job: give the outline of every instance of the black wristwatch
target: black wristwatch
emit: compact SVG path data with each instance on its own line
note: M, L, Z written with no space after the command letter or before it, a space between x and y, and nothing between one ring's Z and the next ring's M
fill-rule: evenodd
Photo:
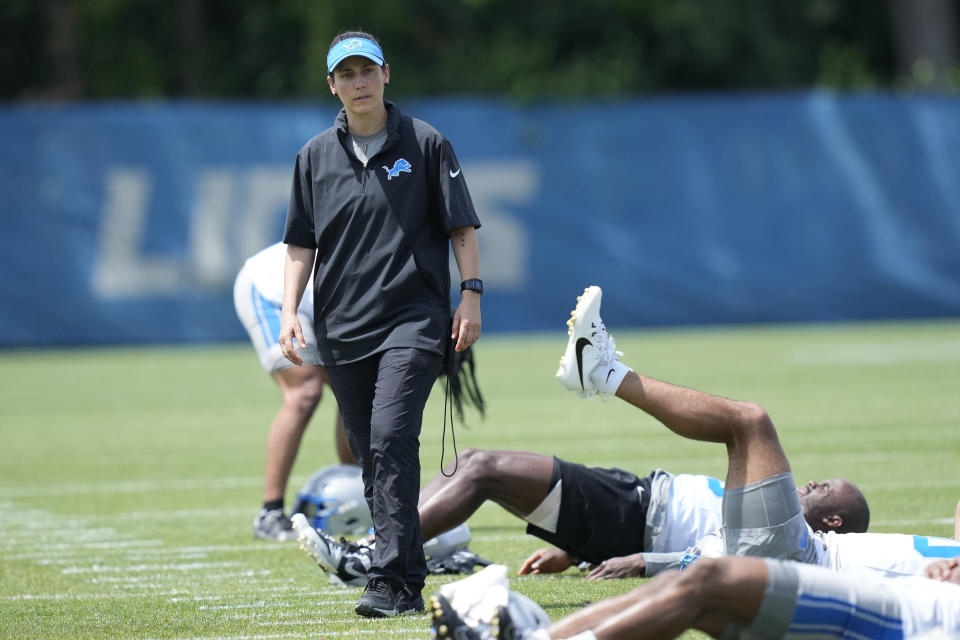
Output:
M475 278L471 278L461 282L460 289L461 292L468 290L475 292L481 295L483 294L484 289L482 280Z

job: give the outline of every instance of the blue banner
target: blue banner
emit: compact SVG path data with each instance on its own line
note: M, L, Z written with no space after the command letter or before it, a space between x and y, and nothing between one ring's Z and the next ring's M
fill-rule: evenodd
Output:
M613 326L960 316L960 99L943 97L843 96L815 93L661 98L609 103L510 105L492 100L428 100L400 104L403 110L436 126L453 141L484 226L480 232L485 331L562 330L575 296L589 283L605 287L604 318ZM244 340L232 306L232 281L244 258L280 238L296 152L309 138L331 125L338 108L331 102L322 105L182 103L0 107L0 297L0 346Z

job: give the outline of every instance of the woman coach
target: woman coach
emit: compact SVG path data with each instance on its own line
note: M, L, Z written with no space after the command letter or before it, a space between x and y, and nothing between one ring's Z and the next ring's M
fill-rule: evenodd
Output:
M481 326L478 251L475 229L480 226L459 164L450 143L428 123L404 115L382 96L391 76L379 43L368 33L353 31L335 36L327 56L328 87L344 104L333 126L309 141L298 153L284 238L287 248L280 343L285 356L299 365L296 346L305 344L295 312L310 274L314 270L314 322L319 354L342 412L351 448L363 468L364 491L373 517L376 540L367 586L356 607L358 615L378 617L423 610L422 590L426 574L417 507L420 475L419 440L423 409L451 341L460 352L478 339ZM461 302L450 320L448 241L452 246L461 277Z

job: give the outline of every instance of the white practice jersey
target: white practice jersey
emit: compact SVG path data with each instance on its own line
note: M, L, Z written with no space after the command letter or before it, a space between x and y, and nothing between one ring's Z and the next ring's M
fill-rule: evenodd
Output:
M931 635L928 639L947 638L946 633L960 632L960 585L950 582L942 582L919 576L882 577L877 575L868 577L851 574L837 574L824 567L800 564L770 562L768 567L772 575L783 577L783 568L795 569L797 580L795 606L785 606L791 595L787 583L769 583L777 597L768 599L769 593L764 598L764 602L748 637L782 637L788 640L804 640L834 638L849 640L899 640L905 638L928 638L927 634L939 629L945 635ZM780 628L777 619L787 613L792 617L786 629Z
M920 575L927 565L936 560L960 556L960 541L944 538L903 534L871 533L851 533L843 534L817 532L815 537L823 546L820 564L838 571L869 571L882 573L891 576Z
M260 295L267 301L279 308L283 301L283 288L286 245L281 242L272 245L258 252L246 260L243 269L248 275ZM312 276L306 287L297 314L304 314L311 318L313 317L313 289Z
M666 505L662 527L652 539L650 551L657 553L683 551L695 545L699 539L709 532L720 529L722 522L722 508L723 482L709 476L681 474L673 476L670 491L670 497Z
M893 581L899 595L904 636L907 637L934 629L939 629L955 633L960 632L960 585L950 582L941 582L918 576L899 577Z

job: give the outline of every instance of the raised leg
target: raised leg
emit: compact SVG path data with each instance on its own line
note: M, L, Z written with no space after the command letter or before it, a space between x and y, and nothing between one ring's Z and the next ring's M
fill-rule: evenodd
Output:
M726 446L729 462L726 484L728 488L740 487L777 474L790 471L789 462L780 444L774 425L763 408L754 403L736 401L674 385L641 375L631 371L626 376L616 392L617 396L649 414L678 435L695 440L722 443Z

